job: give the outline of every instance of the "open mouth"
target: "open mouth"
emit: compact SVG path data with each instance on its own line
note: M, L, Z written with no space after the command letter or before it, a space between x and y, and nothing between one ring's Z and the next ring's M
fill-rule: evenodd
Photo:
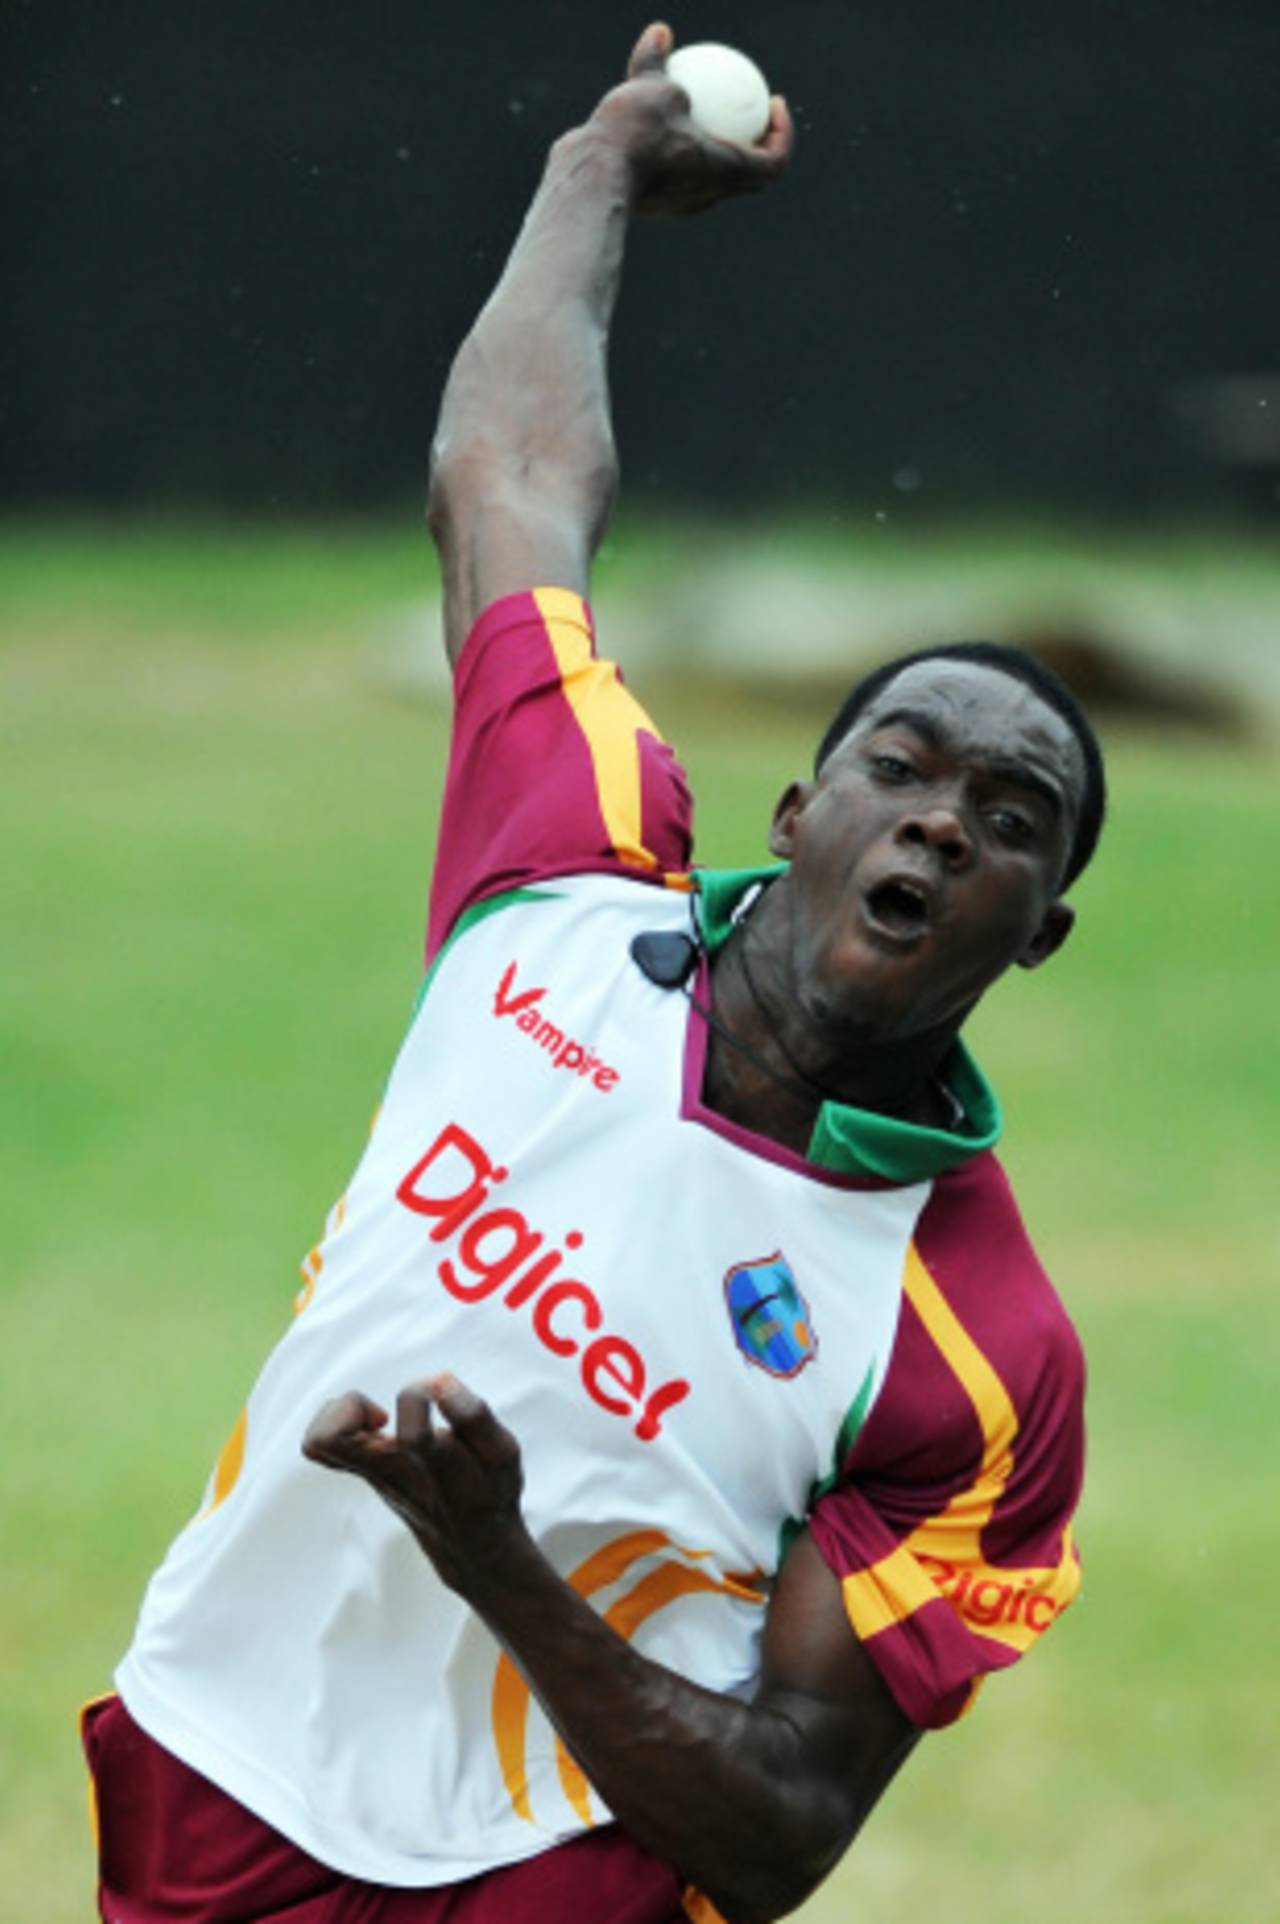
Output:
M929 924L929 903L924 888L906 878L893 878L877 884L864 898L872 921L879 930L898 938L906 940L923 935Z

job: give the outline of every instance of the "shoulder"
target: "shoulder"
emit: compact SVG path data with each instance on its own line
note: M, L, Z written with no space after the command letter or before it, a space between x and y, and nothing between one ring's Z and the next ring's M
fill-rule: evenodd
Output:
M996 1156L990 1152L937 1184L917 1227L916 1246L920 1262L938 1294L997 1375L1021 1412L1030 1416L1034 1400L1047 1392L1078 1395L1084 1389L1084 1353L1075 1327L1032 1242L1005 1171Z
M688 870L692 843L692 805L684 770L628 689L616 664L597 655L591 610L579 594L550 586L508 596L483 611L456 661L454 721L432 890L427 953L434 954L472 903L552 877L578 873L608 873L660 884Z
M916 1226L915 1249L938 1293L995 1362L998 1358L1014 1372L1051 1362L1063 1367L1084 1365L1075 1328L1032 1242L1003 1166L993 1152L987 1152L938 1179Z

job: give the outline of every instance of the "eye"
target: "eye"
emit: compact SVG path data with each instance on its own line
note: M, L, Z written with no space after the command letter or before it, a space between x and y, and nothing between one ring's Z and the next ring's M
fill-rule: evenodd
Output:
M988 811L988 819L1001 839L1015 845L1025 845L1035 838L1036 828L1034 821L1027 815L1015 809L1002 806Z
M871 765L878 775L889 782L905 782L916 774L913 765L902 757L888 752L875 752L870 757Z

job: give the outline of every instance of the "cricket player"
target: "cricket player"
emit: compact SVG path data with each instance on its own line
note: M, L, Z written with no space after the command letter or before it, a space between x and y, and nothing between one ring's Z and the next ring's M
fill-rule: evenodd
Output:
M1073 926L1064 892L1092 853L1103 811L1102 766L1090 726L1057 680L1018 652L975 643L893 661L860 683L761 828L770 862L747 873L692 868L690 796L676 757L598 647L586 591L616 481L604 360L630 220L688 214L779 181L792 145L783 101L755 149L704 138L663 69L672 35L659 24L640 37L626 81L556 145L511 259L450 374L435 451L430 520L442 561L456 706L421 995L365 1152L307 1265L294 1319L252 1389L193 1518L152 1580L115 1692L84 1719L100 1814L102 1915L116 1924L274 1919L281 1924L669 1924L689 1917L752 1924L794 1910L838 1860L921 1735L966 1713L985 1678L1028 1653L1076 1595L1083 1369L1074 1332L1032 1249L998 1160L999 1104L960 1034L970 1011L1004 971L1047 963Z

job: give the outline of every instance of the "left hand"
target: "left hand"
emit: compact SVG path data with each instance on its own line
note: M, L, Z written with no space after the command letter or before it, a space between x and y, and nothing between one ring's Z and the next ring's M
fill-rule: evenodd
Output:
M302 1444L303 1455L322 1466L359 1475L404 1520L447 1587L465 1593L504 1552L528 1540L520 1508L523 1477L519 1446L513 1434L499 1423L486 1404L451 1374L440 1374L407 1386L397 1397L394 1434L387 1429L388 1412L354 1390L325 1404L311 1421Z

